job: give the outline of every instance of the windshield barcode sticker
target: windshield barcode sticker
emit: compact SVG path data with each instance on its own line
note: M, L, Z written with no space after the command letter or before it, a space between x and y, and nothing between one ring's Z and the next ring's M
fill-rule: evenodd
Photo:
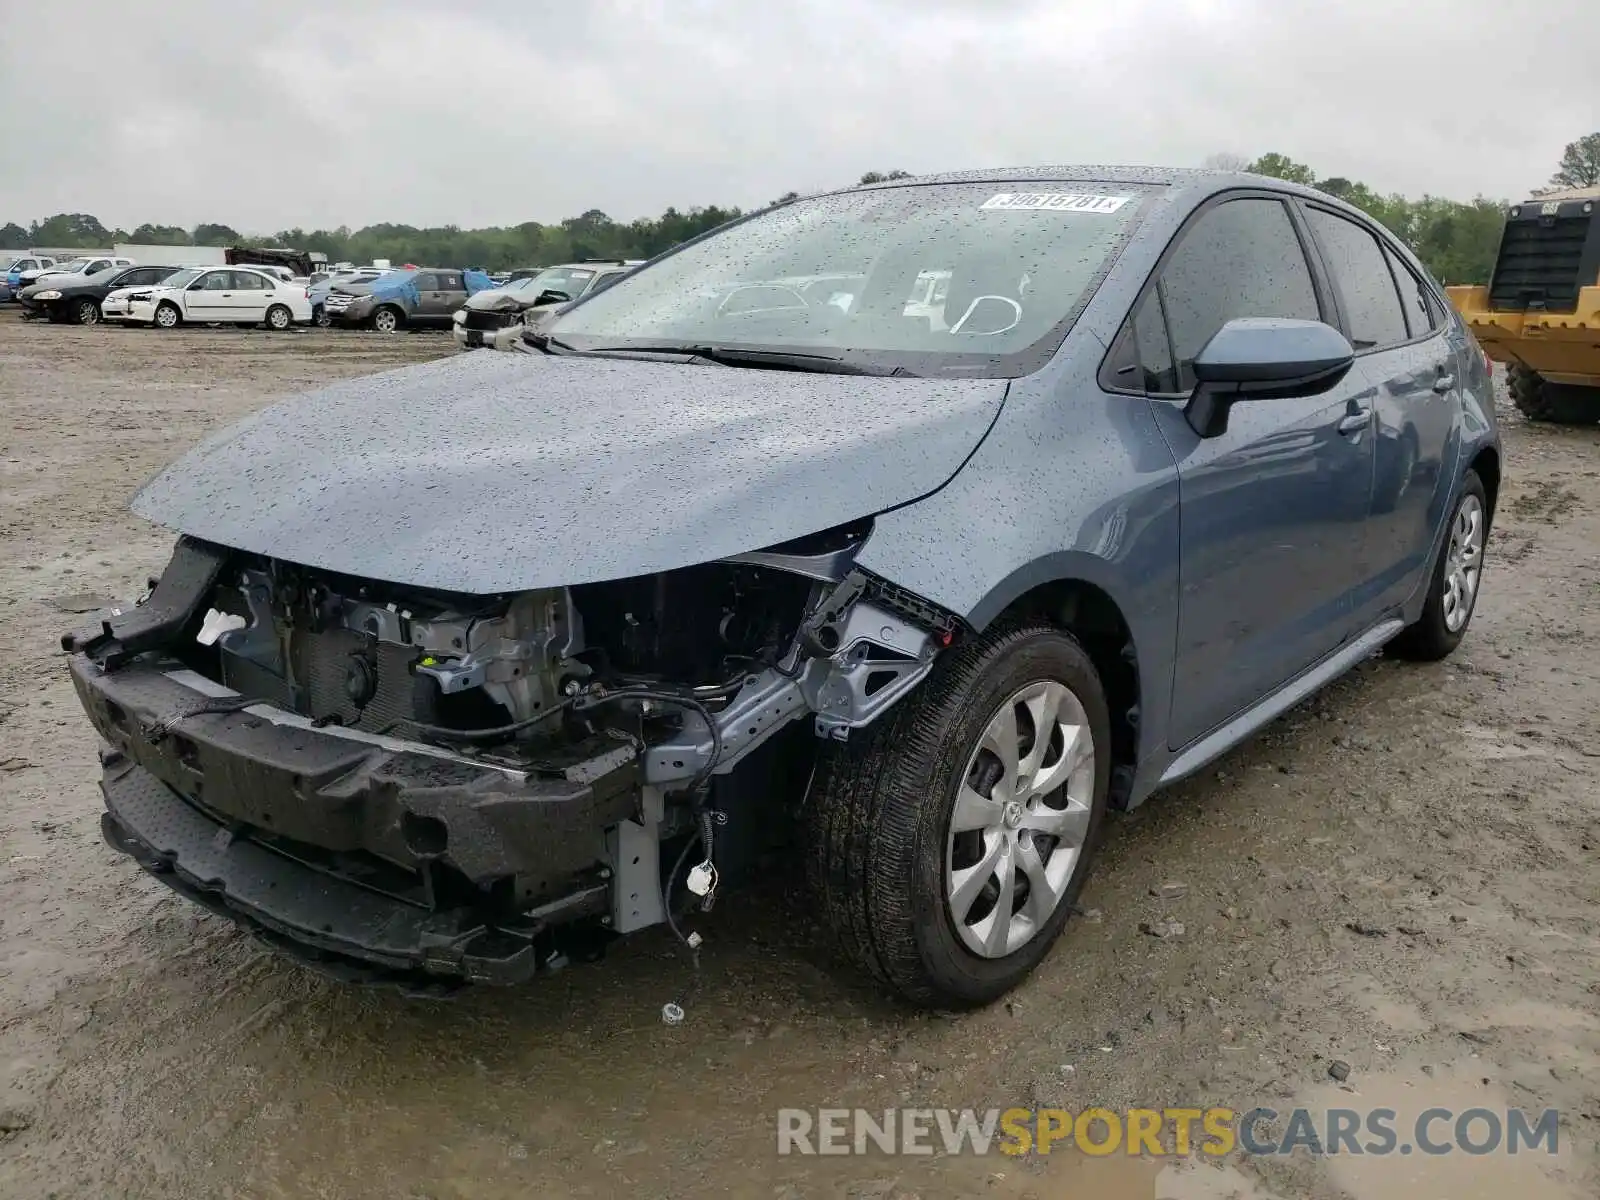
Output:
M1062 193L1005 193L992 196L981 205L982 210L1039 210L1109 214L1117 211L1133 197Z

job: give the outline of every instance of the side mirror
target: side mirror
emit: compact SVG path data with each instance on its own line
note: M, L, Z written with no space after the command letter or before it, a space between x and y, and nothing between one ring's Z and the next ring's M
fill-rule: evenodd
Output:
M1238 401L1313 396L1333 387L1350 370L1355 352L1343 334L1323 322L1277 318L1241 318L1227 322L1200 351L1193 364L1197 385L1185 409L1186 420L1200 437L1211 438L1226 433L1230 407Z

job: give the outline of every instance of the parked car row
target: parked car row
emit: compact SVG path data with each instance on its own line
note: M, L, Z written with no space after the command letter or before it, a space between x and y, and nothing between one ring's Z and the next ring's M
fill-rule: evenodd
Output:
M199 323L266 324L269 328L286 329L297 323L310 324L311 316L306 287L280 267L264 266L213 268L131 264L126 262L106 267L85 275L81 270L49 274L20 289L15 296L25 316L90 326L104 321L150 324L168 329L184 322Z
M60 264L50 257L31 253L18 256L5 271L2 300L16 299L25 315L62 323L95 324L102 321L172 327L182 324L264 324L279 330L302 324L393 332L408 328L450 328L462 347L513 349L525 330L571 303L601 291L641 265L642 260L586 260L492 276L480 270L405 266L345 267L307 277L294 275L286 265L252 263L228 266L150 265L115 256L83 256Z

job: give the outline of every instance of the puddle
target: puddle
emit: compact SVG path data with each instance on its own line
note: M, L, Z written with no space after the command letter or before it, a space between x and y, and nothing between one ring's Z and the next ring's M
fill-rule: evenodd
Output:
M1537 1123L1540 1109L1524 1105L1493 1084L1485 1085L1478 1065L1437 1066L1430 1077L1414 1066L1387 1073L1360 1075L1352 1092L1332 1085L1317 1085L1298 1101L1317 1114L1335 1107L1363 1111L1379 1108L1393 1109L1400 1150L1384 1155L1329 1154L1324 1160L1330 1181L1356 1200L1592 1200L1570 1180L1572 1129L1563 1127L1558 1135L1559 1154L1551 1156L1541 1147L1510 1155L1503 1146L1492 1153L1472 1154L1457 1146L1448 1154L1402 1153L1404 1146L1412 1144L1420 1115L1434 1108L1448 1109L1458 1115L1477 1108L1495 1111L1503 1123L1507 1108L1529 1107L1529 1124ZM1426 1130L1435 1144L1453 1140L1454 1119L1439 1119ZM1480 1143L1488 1139L1485 1121L1473 1120L1468 1137ZM1370 1140L1364 1132L1357 1141Z

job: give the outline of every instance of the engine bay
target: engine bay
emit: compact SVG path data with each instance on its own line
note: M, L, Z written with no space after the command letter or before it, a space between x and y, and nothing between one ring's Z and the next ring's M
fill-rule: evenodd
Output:
M161 823L119 835L136 856L198 859L214 853L202 829L183 852L140 841L197 820L359 890L439 914L408 954L447 972L512 975L557 930L624 933L673 918L669 898L675 879L710 904L722 867L782 825L803 798L814 752L797 723L809 716L815 738L844 740L913 689L962 630L956 618L853 566L870 523L696 566L610 581L486 596L389 585L181 538L166 571L138 603L64 639L85 705L116 761L135 764L145 782L118 786L167 788L183 799Z
M715 773L725 773L778 727L810 710L820 735L839 738L867 723L924 675L935 653L955 636L956 622L851 569L870 525L827 531L784 546L647 576L490 596L476 596L387 585L255 556L231 555L180 654L200 674L231 690L310 719L316 728L341 728L410 739L532 768L601 733L629 742L646 758L646 780L669 791L701 789Z

